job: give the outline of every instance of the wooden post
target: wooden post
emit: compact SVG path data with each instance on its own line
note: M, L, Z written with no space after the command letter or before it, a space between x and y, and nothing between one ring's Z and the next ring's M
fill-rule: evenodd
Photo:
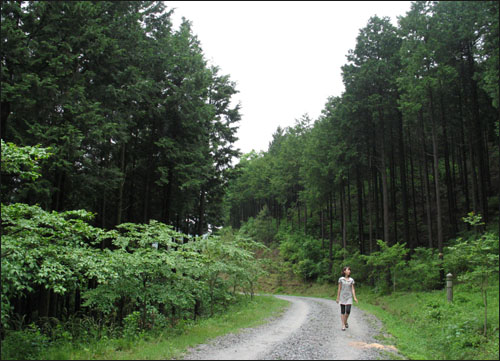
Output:
M446 282L447 296L447 300L448 302L452 302L453 300L453 289L452 274L450 273L449 272L446 276Z

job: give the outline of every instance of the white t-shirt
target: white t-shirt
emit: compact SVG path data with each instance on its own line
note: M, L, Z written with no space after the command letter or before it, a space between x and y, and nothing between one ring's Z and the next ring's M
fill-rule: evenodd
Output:
M348 304L352 304L352 285L355 283L353 278L349 277L347 280L345 277L340 277L338 281L339 284L341 284L341 288L339 302L341 304L347 305Z

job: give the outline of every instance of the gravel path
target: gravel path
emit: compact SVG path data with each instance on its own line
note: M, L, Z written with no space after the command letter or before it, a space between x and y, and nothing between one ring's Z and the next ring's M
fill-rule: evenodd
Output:
M270 320L267 324L252 328L247 328L236 334L230 334L218 337L212 340L207 344L199 345L189 350L184 356L184 360L298 360L337 359L350 360L391 359L397 351L393 346L385 346L378 343L373 336L380 334L381 323L375 317L354 306L348 321L349 327L346 331L341 331L340 308L335 301L319 298L275 295L275 297L290 301L290 306L281 316Z

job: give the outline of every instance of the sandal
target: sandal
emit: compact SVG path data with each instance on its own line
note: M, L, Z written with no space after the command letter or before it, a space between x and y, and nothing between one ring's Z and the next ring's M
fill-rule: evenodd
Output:
M347 329L344 327L342 327L342 331L345 331Z
M345 328L348 328L348 323L346 323L345 326Z

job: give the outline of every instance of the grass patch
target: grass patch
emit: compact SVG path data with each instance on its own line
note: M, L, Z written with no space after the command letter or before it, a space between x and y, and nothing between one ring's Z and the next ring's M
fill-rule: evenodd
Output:
M162 359L177 359L189 348L208 341L220 335L239 332L242 328L253 327L266 323L272 317L277 316L284 312L290 302L269 296L254 296L252 300L247 297L242 297L239 302L230 306L226 312L214 315L213 317L200 319L195 322L187 322L181 323L170 329L163 330L155 334L145 333L138 335L132 339L103 337L85 342L78 341L53 344L37 355L32 359L45 359L92 360L96 359L103 360ZM18 359L14 357L10 357L2 351L2 359Z
M426 292L398 292L385 296L377 296L367 290L361 297L367 301L360 303L359 307L375 315L383 322L386 332L394 336L396 346L402 354L411 359L427 359L482 360L486 359L499 360L499 288L498 283L489 287L488 294L488 314L487 335L483 337L483 306L480 291L472 289L470 285L459 285L454 288L454 303L447 302L445 290Z

